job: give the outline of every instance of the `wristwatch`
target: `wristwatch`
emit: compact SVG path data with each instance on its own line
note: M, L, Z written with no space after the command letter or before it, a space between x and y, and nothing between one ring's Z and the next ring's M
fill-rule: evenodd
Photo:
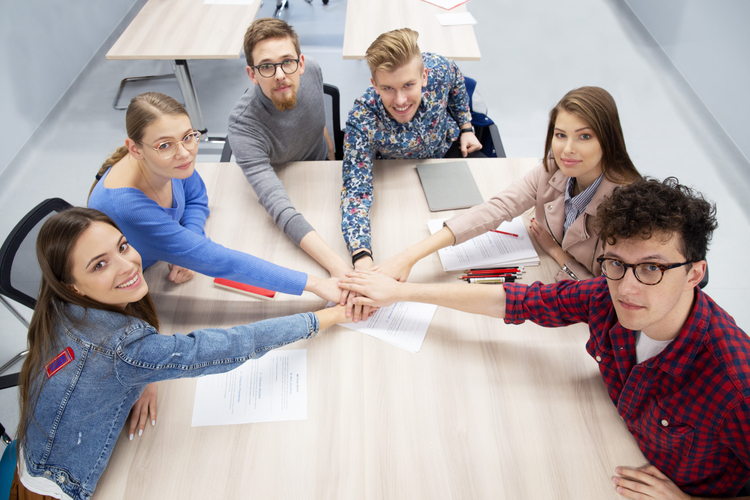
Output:
M367 249L363 249L363 251L361 251L353 255L352 256L352 265L353 267L356 262L356 261L362 259L360 258L368 257L372 258L372 253L371 251Z
M573 280L580 281L580 280L577 276L567 265L567 264L562 265L562 270L570 276Z
M459 135L464 133L469 132L474 133L475 131L474 127L472 126L468 127L470 128L460 129Z

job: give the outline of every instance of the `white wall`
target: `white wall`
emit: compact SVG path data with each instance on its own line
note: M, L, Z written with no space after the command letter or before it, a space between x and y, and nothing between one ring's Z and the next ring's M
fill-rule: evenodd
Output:
M2 117L3 143L0 149L0 174L3 171L84 68L97 50L138 0L9 0L0 2L0 64L0 117Z
M747 132L747 120L750 115L750 32L747 28L747 23L750 18L750 0L624 0L648 30L746 158L750 161L750 136Z

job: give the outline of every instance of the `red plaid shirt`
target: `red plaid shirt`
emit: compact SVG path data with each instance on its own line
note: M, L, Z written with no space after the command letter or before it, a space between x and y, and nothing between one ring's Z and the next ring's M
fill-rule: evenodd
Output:
M506 284L506 323L519 324L528 319L542 326L555 327L581 322L588 322L591 335L585 348L596 359L610 396L646 458L688 494L714 496L735 496L750 478L750 338L737 326L732 318L701 290L696 289L696 300L690 315L677 338L658 355L636 365L636 332L623 328L618 322L604 276L579 282L569 280L547 285L538 282L531 285Z

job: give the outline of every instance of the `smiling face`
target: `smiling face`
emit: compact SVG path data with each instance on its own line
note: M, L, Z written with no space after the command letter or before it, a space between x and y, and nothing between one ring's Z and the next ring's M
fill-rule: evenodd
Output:
M130 303L136 302L144 297L148 291L148 287L142 275L141 258L137 251L130 246L123 235L114 226L101 222L93 222L78 238L71 254L71 274L74 282L66 284L72 291L104 304L113 305L123 308Z
M185 179L193 174L198 147L195 143L195 138L190 135L194 130L187 115L163 115L145 128L140 144L128 138L126 144L131 155L145 164L152 175L168 179L172 178ZM162 158L154 148L168 148L182 141L195 145L194 150L189 150L182 144L178 144L173 157L166 159Z
M305 67L304 56L297 53L293 41L289 38L268 38L257 43L252 50L252 59L255 66L268 63L273 64L281 63L286 60L299 59L299 65L298 70L291 74L284 73L281 66L277 66L275 74L271 77L264 77L253 67L247 66L247 73L253 83L260 86L262 93L271 100L279 111L293 109L296 105L296 97L300 81L300 76L304 73Z
M676 337L687 319L693 304L695 288L705 274L705 260L687 266L666 270L660 283L649 286L639 282L635 277L632 269L628 269L623 278L619 280L607 280L610 293L620 324L631 330L640 330L651 338L657 340L668 340ZM639 237L618 240L614 245L605 247L604 257L617 259L629 264L652 263L665 265L684 262L686 260L679 249L680 236L675 234L670 238L662 233L654 233L650 239L643 239Z
M377 70L371 79L372 85L379 96L388 115L399 123L406 123L412 120L421 102L422 96L422 88L426 87L428 71L424 66L421 56L416 56L410 62L390 72L382 70Z
M603 154L601 146L598 139L589 125L576 115L560 109L556 119L551 147L555 160L560 169L566 176L575 177L579 186L582 190L591 185L603 172L601 162Z

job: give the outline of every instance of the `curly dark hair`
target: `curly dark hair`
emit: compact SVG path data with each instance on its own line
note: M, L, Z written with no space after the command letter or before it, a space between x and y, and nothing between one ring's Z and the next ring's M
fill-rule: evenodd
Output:
M708 202L701 193L681 184L675 177L669 177L662 181L647 177L626 186L617 187L610 196L598 206L595 224L596 230L606 245L614 245L618 239L626 239L638 237L649 240L656 232L665 235L677 234L681 235L680 250L687 261L694 262L705 260L709 242L717 225L715 204Z

